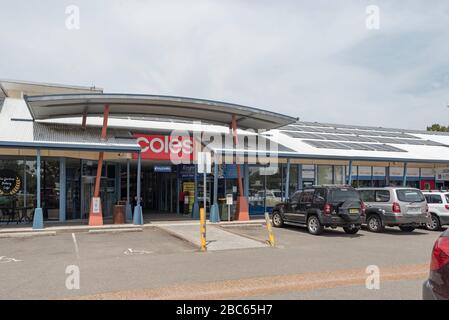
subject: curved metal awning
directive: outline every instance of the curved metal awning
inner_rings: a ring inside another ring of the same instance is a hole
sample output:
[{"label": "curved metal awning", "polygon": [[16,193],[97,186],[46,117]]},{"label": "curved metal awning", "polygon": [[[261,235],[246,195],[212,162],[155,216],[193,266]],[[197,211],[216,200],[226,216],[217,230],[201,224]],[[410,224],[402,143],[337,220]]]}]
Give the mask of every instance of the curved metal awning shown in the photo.
[{"label": "curved metal awning", "polygon": [[229,125],[232,120],[232,115],[236,114],[238,127],[244,129],[272,129],[296,122],[296,118],[265,110],[233,104],[215,101],[181,97],[150,95],[126,94],[66,94],[62,95],[30,96],[25,96],[26,103],[34,120],[41,120],[55,118],[80,117],[86,112],[89,116],[102,115],[105,103],[109,105],[109,116],[151,116],[201,121],[222,125]]}]

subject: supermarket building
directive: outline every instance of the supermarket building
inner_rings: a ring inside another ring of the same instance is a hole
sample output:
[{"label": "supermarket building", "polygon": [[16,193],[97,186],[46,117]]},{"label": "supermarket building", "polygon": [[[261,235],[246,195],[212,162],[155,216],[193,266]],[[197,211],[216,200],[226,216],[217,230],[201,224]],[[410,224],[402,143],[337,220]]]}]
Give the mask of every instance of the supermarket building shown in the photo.
[{"label": "supermarket building", "polygon": [[212,155],[212,170],[206,177],[206,210],[214,221],[225,218],[224,198],[232,193],[235,202],[233,218],[241,220],[269,211],[277,203],[290,197],[293,192],[312,184],[351,184],[355,186],[373,186],[402,185],[424,189],[449,188],[449,135],[445,133],[377,127],[342,125],[300,121],[296,118],[269,111],[224,102],[168,96],[104,93],[102,89],[96,88],[5,80],[0,83],[0,223],[8,223],[14,215],[31,217],[30,221],[36,229],[44,228],[46,221],[84,220],[90,224],[105,224],[111,216],[115,205],[121,202],[126,205],[126,217],[129,222],[142,225],[144,216],[150,221],[153,214],[173,214],[196,218],[203,201],[203,176],[198,173],[197,151],[209,151]]}]

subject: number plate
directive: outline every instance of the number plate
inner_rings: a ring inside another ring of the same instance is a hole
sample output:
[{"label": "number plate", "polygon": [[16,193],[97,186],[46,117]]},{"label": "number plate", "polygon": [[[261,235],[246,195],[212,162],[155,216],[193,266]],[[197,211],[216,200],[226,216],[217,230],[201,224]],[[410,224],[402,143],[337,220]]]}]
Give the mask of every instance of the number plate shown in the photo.
[{"label": "number plate", "polygon": [[407,211],[407,213],[412,214],[417,214],[421,213],[421,208],[419,207],[409,207]]},{"label": "number plate", "polygon": [[349,213],[352,214],[358,214],[359,213],[359,209],[349,209]]}]

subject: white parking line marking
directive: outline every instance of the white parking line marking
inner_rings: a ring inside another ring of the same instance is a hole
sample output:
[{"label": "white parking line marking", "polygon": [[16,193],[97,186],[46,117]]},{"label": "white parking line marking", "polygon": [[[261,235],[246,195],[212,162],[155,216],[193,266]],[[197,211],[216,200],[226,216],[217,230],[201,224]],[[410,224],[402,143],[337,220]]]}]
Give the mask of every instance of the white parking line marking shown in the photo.
[{"label": "white parking line marking", "polygon": [[76,255],[78,260],[79,258],[80,260],[79,251],[79,250],[75,234],[73,232],[72,234],[72,238],[74,243]]},{"label": "white parking line marking", "polygon": [[18,262],[20,262],[23,260],[19,260],[17,259],[4,256],[0,256],[0,263]]},{"label": "white parking line marking", "polygon": [[136,255],[151,254],[152,252],[153,251],[148,251],[136,249],[128,248],[124,253],[125,255],[129,255],[138,254]]}]

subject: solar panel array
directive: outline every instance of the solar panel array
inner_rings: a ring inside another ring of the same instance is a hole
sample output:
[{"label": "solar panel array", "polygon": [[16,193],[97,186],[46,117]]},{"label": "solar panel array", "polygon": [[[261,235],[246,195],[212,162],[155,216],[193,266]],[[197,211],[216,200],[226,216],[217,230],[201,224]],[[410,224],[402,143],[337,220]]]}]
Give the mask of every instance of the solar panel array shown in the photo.
[{"label": "solar panel array", "polygon": [[353,135],[332,134],[326,133],[328,134],[302,132],[290,131],[282,131],[283,133],[288,135],[294,138],[309,139],[326,140],[343,141],[356,142],[366,142],[383,143],[400,144],[417,145],[440,146],[445,146],[442,144],[434,141],[426,140],[421,139],[414,137],[414,139],[403,139],[387,137],[363,136],[357,135],[351,134]]},{"label": "solar panel array", "polygon": [[408,151],[393,146],[382,144],[369,144],[361,143],[339,142],[328,141],[306,140],[302,141],[314,147],[324,149],[332,149],[351,150],[374,151],[398,152],[406,152]]},{"label": "solar panel array", "polygon": [[375,131],[356,129],[345,129],[326,127],[319,127],[299,126],[294,124],[282,128],[281,130],[289,130],[303,132],[307,132],[337,134],[353,134],[369,136],[391,137],[396,138],[416,138],[415,136],[408,134],[400,132],[387,132]]}]

